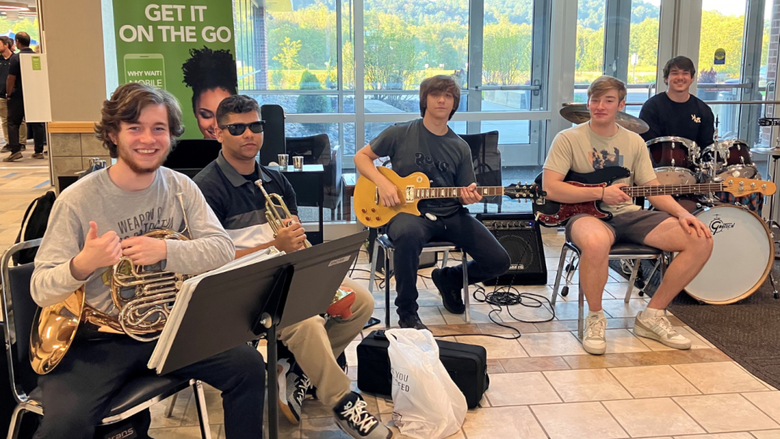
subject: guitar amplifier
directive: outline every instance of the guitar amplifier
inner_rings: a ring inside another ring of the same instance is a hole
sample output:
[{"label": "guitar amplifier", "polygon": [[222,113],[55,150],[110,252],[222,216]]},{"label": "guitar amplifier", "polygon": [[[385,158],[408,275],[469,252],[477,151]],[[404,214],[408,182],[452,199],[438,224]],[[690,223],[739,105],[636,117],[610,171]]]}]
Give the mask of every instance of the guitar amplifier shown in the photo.
[{"label": "guitar amplifier", "polygon": [[505,213],[501,214],[477,214],[476,218],[494,235],[510,256],[511,264],[509,270],[501,276],[483,282],[485,286],[502,285],[545,285],[547,281],[547,270],[539,223],[535,219],[534,215],[529,213]]}]

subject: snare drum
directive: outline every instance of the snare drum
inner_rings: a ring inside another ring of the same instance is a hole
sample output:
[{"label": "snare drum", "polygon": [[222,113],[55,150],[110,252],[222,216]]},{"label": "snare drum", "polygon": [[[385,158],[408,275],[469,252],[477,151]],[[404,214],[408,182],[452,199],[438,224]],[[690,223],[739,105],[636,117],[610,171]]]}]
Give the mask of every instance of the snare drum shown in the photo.
[{"label": "snare drum", "polygon": [[[718,177],[723,178],[732,177],[754,179],[758,174],[757,167],[753,164],[749,147],[744,141],[737,139],[731,139],[720,142],[720,146],[713,145],[705,148],[703,156],[706,159],[712,160],[713,148],[722,151],[715,154],[718,163],[722,165],[720,172],[718,172]],[[725,155],[725,160],[722,156]]]},{"label": "snare drum", "polygon": [[708,261],[694,279],[685,287],[685,291],[694,298],[709,304],[728,304],[746,298],[758,289],[766,279],[774,261],[774,245],[771,233],[762,219],[754,213],[744,208],[731,205],[717,205],[695,211],[694,215],[708,227],[712,234],[714,243],[712,253]]},{"label": "snare drum", "polygon": [[666,136],[652,139],[646,142],[650,155],[653,166],[660,184],[665,185],[696,184],[697,180],[693,170],[694,166],[693,159],[698,153],[698,149],[694,141],[680,137],[674,136]]}]

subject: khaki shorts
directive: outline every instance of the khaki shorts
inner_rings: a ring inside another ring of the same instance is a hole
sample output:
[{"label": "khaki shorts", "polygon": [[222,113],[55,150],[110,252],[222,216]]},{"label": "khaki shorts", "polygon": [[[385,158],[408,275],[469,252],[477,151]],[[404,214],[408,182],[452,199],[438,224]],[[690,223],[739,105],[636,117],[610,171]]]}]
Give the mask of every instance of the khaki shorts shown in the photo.
[{"label": "khaki shorts", "polygon": [[[627,212],[619,215],[615,215],[612,219],[602,221],[612,232],[615,237],[615,243],[631,243],[644,245],[644,240],[647,235],[665,220],[673,217],[669,214],[661,211],[657,211],[639,210],[641,211]],[[565,234],[566,240],[571,242],[571,228],[576,221],[584,217],[591,216],[587,214],[580,214],[571,218],[566,225]]]}]

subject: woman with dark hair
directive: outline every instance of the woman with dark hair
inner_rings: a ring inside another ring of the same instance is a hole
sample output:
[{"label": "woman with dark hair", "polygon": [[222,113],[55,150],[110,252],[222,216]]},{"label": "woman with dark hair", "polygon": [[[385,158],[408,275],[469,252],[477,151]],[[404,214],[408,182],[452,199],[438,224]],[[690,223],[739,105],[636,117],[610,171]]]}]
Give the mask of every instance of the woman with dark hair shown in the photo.
[{"label": "woman with dark hair", "polygon": [[205,46],[201,49],[190,49],[190,57],[182,66],[184,77],[183,82],[193,90],[192,104],[194,113],[200,130],[206,139],[216,139],[215,130],[217,126],[216,111],[219,104],[226,97],[237,94],[237,70],[235,61],[229,49],[213,50]]}]

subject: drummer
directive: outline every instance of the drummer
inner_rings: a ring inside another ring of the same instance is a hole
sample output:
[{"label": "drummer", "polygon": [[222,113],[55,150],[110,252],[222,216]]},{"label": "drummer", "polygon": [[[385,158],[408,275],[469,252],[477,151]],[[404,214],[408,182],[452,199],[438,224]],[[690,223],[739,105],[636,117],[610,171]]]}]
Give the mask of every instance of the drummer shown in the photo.
[{"label": "drummer", "polygon": [[[693,62],[685,56],[678,56],[669,60],[663,68],[664,80],[668,87],[667,91],[656,95],[645,102],[640,111],[639,118],[647,123],[649,130],[642,135],[645,141],[667,136],[676,136],[695,141],[701,152],[714,142],[714,116],[709,106],[694,95],[690,94],[689,89],[694,80],[696,71]],[[730,204],[738,203],[760,214],[764,198],[758,192],[744,197],[737,197],[727,192],[716,192],[716,197],[722,202]],[[701,201],[698,196],[678,196],[678,201],[690,211],[698,208],[697,203]],[[707,159],[706,154],[703,159]]]},{"label": "drummer", "polygon": [[688,91],[694,81],[696,70],[692,60],[684,56],[678,56],[669,60],[663,68],[664,81],[669,89],[665,92],[660,93],[649,99],[644,103],[640,111],[639,118],[645,121],[649,126],[649,130],[641,135],[645,141],[664,136],[678,136],[694,141],[700,149],[712,144],[714,136],[714,116],[710,107]]}]

